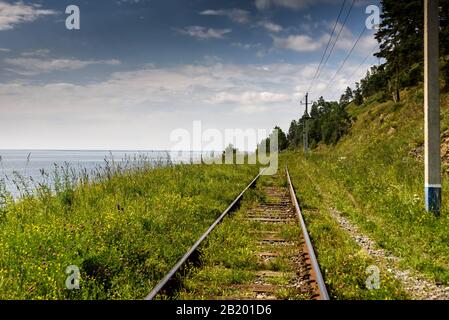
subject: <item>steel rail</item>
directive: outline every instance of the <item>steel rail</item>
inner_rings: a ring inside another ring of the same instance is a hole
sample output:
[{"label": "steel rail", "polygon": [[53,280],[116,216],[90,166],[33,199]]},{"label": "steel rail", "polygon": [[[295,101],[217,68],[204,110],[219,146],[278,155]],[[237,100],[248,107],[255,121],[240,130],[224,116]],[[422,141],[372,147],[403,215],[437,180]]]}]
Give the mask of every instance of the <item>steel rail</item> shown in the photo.
[{"label": "steel rail", "polygon": [[318,288],[319,300],[330,300],[327,290],[316,256],[314,249],[312,245],[302,213],[301,209],[299,205],[289,172],[287,165],[286,167],[286,172],[289,185],[289,189],[292,201],[294,206],[301,225],[302,230],[305,243],[305,246],[312,269],[311,270],[312,279],[317,283]]},{"label": "steel rail", "polygon": [[198,240],[194,244],[189,250],[176,264],[169,272],[153,289],[145,298],[145,300],[153,300],[161,291],[165,289],[168,284],[180,270],[183,265],[187,263],[198,249],[201,244],[224,218],[226,216],[230,213],[239,202],[248,189],[252,187],[263,173],[266,169],[262,169],[259,173],[251,182],[237,197]]}]

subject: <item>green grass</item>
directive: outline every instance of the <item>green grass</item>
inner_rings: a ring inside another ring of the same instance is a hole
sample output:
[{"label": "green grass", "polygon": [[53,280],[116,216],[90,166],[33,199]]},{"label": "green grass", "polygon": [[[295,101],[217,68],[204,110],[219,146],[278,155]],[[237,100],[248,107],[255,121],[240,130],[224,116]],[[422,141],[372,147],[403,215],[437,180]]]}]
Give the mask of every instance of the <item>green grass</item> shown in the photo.
[{"label": "green grass", "polygon": [[[298,197],[301,203],[311,237],[316,250],[319,261],[331,299],[405,299],[409,298],[402,288],[400,283],[389,274],[385,267],[379,264],[365,253],[361,249],[339,226],[330,216],[328,211],[331,205],[325,193],[310,179],[314,177],[315,172],[306,173],[307,163],[295,153],[290,153],[282,155],[282,164],[288,163],[293,182],[296,187]],[[257,187],[244,197],[241,209],[231,216],[227,217],[201,248],[201,266],[190,270],[189,275],[185,281],[185,288],[178,297],[182,299],[206,299],[212,297],[220,297],[233,296],[233,292],[227,288],[235,284],[250,284],[255,282],[254,270],[267,270],[292,272],[291,266],[285,264],[285,260],[277,258],[262,266],[256,260],[254,254],[256,242],[254,236],[247,231],[262,228],[257,222],[251,223],[243,219],[249,208],[267,200],[262,191],[263,186],[271,186],[275,184],[285,186],[285,179],[274,179],[270,177],[264,177],[259,180]],[[381,282],[381,290],[370,290],[366,288],[366,281],[369,275],[366,271],[370,265],[377,265],[381,270],[380,278]],[[298,226],[286,226],[281,229],[281,236],[287,239],[297,239],[299,235]],[[277,291],[276,296],[281,299],[308,299],[308,297],[287,291],[283,293]],[[274,283],[282,284],[287,279],[275,278]],[[280,171],[279,176],[284,174]]]},{"label": "green grass", "polygon": [[201,247],[201,266],[191,269],[184,283],[185,289],[180,292],[178,296],[179,299],[207,299],[213,296],[221,296],[233,293],[225,289],[228,286],[235,284],[251,283],[256,276],[250,271],[258,268],[258,262],[253,253],[255,249],[255,244],[251,243],[252,238],[248,231],[251,226],[249,221],[242,219],[249,208],[264,199],[257,186],[256,189],[250,189],[244,196],[241,202],[239,210],[226,217],[223,221],[214,231]]},{"label": "green grass", "polygon": [[[333,207],[344,214],[349,220],[359,226],[360,231],[372,238],[382,248],[401,258],[400,266],[421,272],[433,281],[449,284],[449,196],[448,174],[443,171],[443,207],[441,217],[437,218],[424,210],[424,174],[423,160],[414,156],[411,151],[423,145],[423,124],[422,89],[412,89],[402,92],[403,100],[398,105],[391,101],[378,103],[375,96],[360,107],[352,105],[347,109],[356,120],[349,134],[335,147],[321,146],[306,159],[299,153],[291,153],[284,156],[294,169],[298,191],[304,194],[304,204],[321,209],[319,220],[312,213],[309,217],[311,229],[319,228],[321,221],[330,219],[325,210]],[[344,245],[347,241],[329,239],[323,241],[322,256],[323,264],[335,269],[344,261],[326,262],[329,258],[338,258],[339,253],[328,252],[330,244],[335,243],[336,248]],[[442,124],[443,132],[449,128],[449,95],[442,95]],[[344,297],[354,289],[337,290],[339,296]],[[314,232],[318,243],[322,237],[322,232]],[[335,281],[341,281],[342,277],[335,277]],[[329,221],[329,228],[335,223]]]},{"label": "green grass", "polygon": [[[34,196],[25,190],[21,201],[16,201],[0,192],[0,299],[142,299],[256,174],[258,168],[249,166],[227,166],[181,165],[177,166],[105,174],[97,183],[81,178],[81,183],[75,186],[69,172],[63,172],[58,181],[56,195],[48,186],[40,186]],[[396,280],[392,279],[385,266],[367,255],[331,217],[328,210],[335,208],[382,248],[400,258],[400,267],[419,271],[432,280],[449,285],[449,196],[447,164],[443,173],[443,208],[441,217],[435,217],[424,211],[422,158],[417,158],[410,152],[423,145],[422,89],[404,91],[402,103],[385,102],[380,104],[374,96],[361,106],[350,105],[348,110],[355,121],[350,133],[334,147],[320,146],[305,159],[300,152],[288,152],[282,155],[280,168],[288,164],[332,299],[398,299],[409,298]],[[228,217],[219,227],[202,252],[207,265],[187,281],[187,288],[205,295],[216,294],[221,284],[250,283],[254,276],[244,270],[248,266],[256,266],[245,231],[248,225]],[[381,290],[366,290],[366,268],[374,264],[381,269]],[[81,271],[81,290],[66,290],[66,267],[77,265]],[[449,94],[442,97],[442,132],[449,130]],[[242,209],[265,199],[253,191],[245,197]],[[269,179],[262,179],[262,184],[274,183]],[[273,265],[273,269],[283,269],[282,265]],[[208,284],[205,289],[198,288],[202,283]],[[241,271],[230,273],[230,268]]]},{"label": "green grass", "polygon": [[[329,210],[336,207],[338,198],[329,197],[327,188],[332,190],[339,189],[338,181],[328,181],[319,176],[321,168],[315,170],[309,163],[314,163],[309,159],[298,158],[298,154],[291,153],[283,156],[282,160],[288,163],[291,176],[299,200],[312,242],[316,251],[318,259],[331,299],[345,300],[350,299],[364,300],[393,299],[405,299],[409,298],[402,288],[400,283],[389,274],[386,269],[361,249],[358,245],[338,224],[330,215]],[[370,265],[375,265],[381,269],[380,278],[381,284],[379,290],[369,290],[365,283],[369,275],[365,272]]]},{"label": "green grass", "polygon": [[[76,186],[68,182],[56,195],[47,187],[41,187],[35,196],[26,196],[15,202],[6,196],[0,211],[0,299],[142,299],[152,288],[251,180],[257,173],[256,166],[214,165],[179,165],[171,167],[137,170],[106,175],[98,182],[85,181]],[[65,284],[67,276],[65,269],[71,265],[79,266],[81,273],[81,290],[67,290]]]},{"label": "green grass", "polygon": [[263,191],[264,186],[282,185],[285,180],[281,171],[277,177],[265,176],[260,178],[255,188],[246,193],[243,198],[240,209],[233,214],[227,217],[223,221],[204,243],[201,249],[201,265],[190,270],[184,284],[184,289],[178,294],[177,299],[203,299],[235,297],[245,296],[254,298],[254,292],[242,289],[234,289],[232,285],[254,285],[257,279],[256,272],[269,270],[284,273],[286,275],[269,277],[264,280],[267,284],[278,285],[279,287],[273,294],[279,299],[300,300],[310,298],[305,294],[301,294],[292,288],[288,286],[292,279],[296,277],[296,266],[292,264],[290,260],[287,261],[283,255],[287,256],[296,254],[300,249],[296,246],[279,249],[280,256],[264,263],[257,257],[256,252],[272,252],[276,250],[268,245],[260,247],[260,240],[264,236],[255,232],[277,231],[278,235],[290,241],[297,241],[300,236],[300,230],[299,223],[295,225],[267,225],[257,221],[250,221],[245,219],[250,209],[254,209],[258,204],[268,202],[269,198]]}]

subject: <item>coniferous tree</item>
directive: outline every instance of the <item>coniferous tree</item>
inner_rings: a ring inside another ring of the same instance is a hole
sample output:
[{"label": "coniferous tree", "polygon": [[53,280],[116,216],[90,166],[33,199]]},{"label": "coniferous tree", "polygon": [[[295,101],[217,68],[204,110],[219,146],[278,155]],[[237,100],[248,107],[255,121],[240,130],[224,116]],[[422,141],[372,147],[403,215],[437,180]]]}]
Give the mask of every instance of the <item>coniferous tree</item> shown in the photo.
[{"label": "coniferous tree", "polygon": [[286,150],[288,147],[288,142],[287,137],[280,127],[276,126],[274,129],[274,131],[278,130],[278,150],[281,151]]},{"label": "coniferous tree", "polygon": [[360,105],[363,104],[363,100],[362,91],[360,87],[360,85],[357,81],[356,86],[356,88],[353,92],[354,96],[354,102],[356,105]]},{"label": "coniferous tree", "polygon": [[[424,36],[424,8],[422,0],[397,1],[395,0],[382,0],[382,14],[380,27],[375,36],[380,45],[380,50],[374,55],[387,61],[383,66],[383,79],[388,81],[389,89],[393,95],[394,100],[400,101],[399,91],[401,88],[414,86],[421,82],[423,78]],[[449,51],[449,0],[440,0],[440,41],[441,55],[447,62]],[[449,79],[449,65],[445,63],[442,70],[443,78]]]},{"label": "coniferous tree", "polygon": [[348,86],[345,92],[341,97],[340,100],[340,104],[346,104],[350,103],[353,99],[353,92],[351,88],[349,87]]},{"label": "coniferous tree", "polygon": [[[311,148],[319,143],[334,144],[347,133],[351,125],[351,121],[346,111],[346,107],[351,101],[356,105],[362,105],[365,99],[378,93],[380,102],[391,99],[397,102],[400,101],[400,89],[415,86],[423,82],[424,30],[424,8],[422,0],[399,1],[395,0],[381,0],[382,8],[382,20],[375,37],[379,43],[379,51],[374,55],[383,60],[383,64],[371,67],[364,78],[355,84],[355,90],[347,88],[340,98],[340,102],[328,102],[321,98],[312,105],[309,122],[309,140]],[[449,0],[439,0],[440,12],[440,45],[442,64],[442,78],[449,90]],[[303,116],[299,121],[292,121],[287,137],[290,147],[299,147],[302,143],[305,120]]]}]

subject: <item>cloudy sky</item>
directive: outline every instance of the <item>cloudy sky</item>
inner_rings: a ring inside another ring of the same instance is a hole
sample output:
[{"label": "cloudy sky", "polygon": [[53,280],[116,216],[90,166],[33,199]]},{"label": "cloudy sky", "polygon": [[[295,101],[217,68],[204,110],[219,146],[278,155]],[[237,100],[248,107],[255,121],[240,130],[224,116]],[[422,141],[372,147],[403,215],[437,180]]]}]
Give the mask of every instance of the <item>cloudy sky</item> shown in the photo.
[{"label": "cloudy sky", "polygon": [[[329,99],[338,97],[344,89],[362,77],[369,66],[379,62],[371,54],[377,49],[372,30],[365,30],[345,64],[341,65],[364,28],[367,17],[365,10],[369,4],[378,5],[378,0],[362,0],[346,0],[339,22],[335,24],[344,0],[36,0],[10,1],[0,0],[0,149],[170,149],[173,144],[169,139],[171,131],[180,128],[192,130],[192,121],[201,120],[204,128],[228,129],[269,129],[277,125],[287,130],[291,120],[299,118],[304,109],[299,104],[309,87],[312,100],[322,96]],[[81,30],[66,30],[66,7],[72,4],[79,6],[81,13]],[[332,54],[320,72],[317,80],[312,82],[335,25],[334,40],[340,32],[338,42],[330,42],[329,50],[333,47]]]}]

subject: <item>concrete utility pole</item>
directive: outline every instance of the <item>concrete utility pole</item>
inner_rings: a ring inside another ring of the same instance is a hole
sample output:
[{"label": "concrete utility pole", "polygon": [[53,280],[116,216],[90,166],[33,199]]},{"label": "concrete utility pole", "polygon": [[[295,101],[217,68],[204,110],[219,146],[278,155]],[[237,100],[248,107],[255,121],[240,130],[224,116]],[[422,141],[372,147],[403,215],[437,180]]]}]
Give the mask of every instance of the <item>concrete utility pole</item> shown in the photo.
[{"label": "concrete utility pole", "polygon": [[441,169],[440,146],[440,103],[439,80],[439,11],[438,0],[424,0],[425,26],[424,34],[425,52],[424,63],[425,61],[425,82],[424,86],[425,96],[424,108],[425,120],[425,192],[426,210],[439,216],[441,207]]},{"label": "concrete utility pole", "polygon": [[309,148],[308,137],[308,130],[309,132],[308,123],[309,116],[308,111],[308,93],[306,93],[305,102],[305,113],[303,119],[304,117],[304,125],[303,136],[304,154],[307,155],[308,153]]}]

